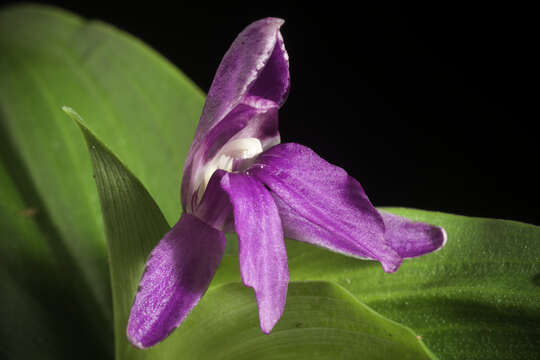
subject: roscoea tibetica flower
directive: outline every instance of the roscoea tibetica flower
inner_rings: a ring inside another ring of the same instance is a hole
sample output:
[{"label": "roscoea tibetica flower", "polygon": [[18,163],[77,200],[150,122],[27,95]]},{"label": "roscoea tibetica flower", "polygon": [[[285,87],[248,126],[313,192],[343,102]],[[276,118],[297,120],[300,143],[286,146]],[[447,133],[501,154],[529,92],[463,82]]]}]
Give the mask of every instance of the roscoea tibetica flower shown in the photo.
[{"label": "roscoea tibetica flower", "polygon": [[265,333],[269,333],[280,318],[285,306],[289,275],[284,237],[317,245],[349,256],[380,261],[385,272],[395,272],[404,258],[417,256],[440,249],[447,239],[443,228],[413,221],[375,209],[360,184],[342,169],[327,162],[305,146],[293,143],[280,144],[278,125],[278,111],[288,95],[290,82],[288,57],[280,31],[283,19],[265,18],[251,24],[239,34],[222,60],[209,91],[200,121],[184,167],[181,194],[184,211],[179,220],[151,252],[132,307],[127,330],[129,341],[139,348],[149,347],[165,339],[186,317],[206,291],[218,267],[225,248],[225,232],[234,231],[238,234],[240,270],[243,283],[254,289],[259,310],[260,328]]}]

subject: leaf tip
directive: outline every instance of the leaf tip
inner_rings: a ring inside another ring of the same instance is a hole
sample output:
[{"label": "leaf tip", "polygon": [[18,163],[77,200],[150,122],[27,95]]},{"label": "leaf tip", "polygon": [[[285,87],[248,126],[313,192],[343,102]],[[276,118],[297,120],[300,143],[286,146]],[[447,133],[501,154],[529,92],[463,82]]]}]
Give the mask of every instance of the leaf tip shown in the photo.
[{"label": "leaf tip", "polygon": [[[72,108],[68,106],[62,106],[62,110],[74,121],[83,132],[86,138],[89,133],[89,130],[83,118]],[[92,139],[94,137],[93,133],[92,135]]]},{"label": "leaf tip", "polygon": [[83,120],[81,116],[72,108],[68,106],[62,106],[62,110],[71,118],[80,124],[83,123]]}]

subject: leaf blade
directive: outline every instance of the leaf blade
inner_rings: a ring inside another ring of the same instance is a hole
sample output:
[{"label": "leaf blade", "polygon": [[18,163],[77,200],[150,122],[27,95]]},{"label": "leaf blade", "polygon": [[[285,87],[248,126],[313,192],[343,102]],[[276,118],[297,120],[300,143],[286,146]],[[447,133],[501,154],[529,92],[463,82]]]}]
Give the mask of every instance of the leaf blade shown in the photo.
[{"label": "leaf blade", "polygon": [[329,282],[294,282],[290,284],[286,308],[282,318],[269,335],[262,334],[259,329],[256,304],[251,290],[238,283],[231,283],[215,287],[206,296],[174,336],[178,344],[191,344],[184,347],[188,358],[209,359],[216,357],[215,346],[219,344],[219,359],[284,359],[292,357],[302,359],[357,359],[360,355],[368,359],[436,359],[412,331],[381,316],[363,304],[337,284]]},{"label": "leaf blade", "polygon": [[317,279],[337,282],[378,312],[415,330],[435,354],[446,359],[505,359],[534,357],[540,350],[540,345],[536,340],[540,335],[540,287],[536,282],[540,272],[540,254],[538,250],[540,239],[540,227],[513,221],[477,218],[411,209],[391,208],[386,210],[415,220],[434,224],[445,228],[448,234],[448,242],[442,250],[422,257],[405,260],[399,271],[394,274],[386,274],[380,271],[378,264],[368,261],[364,262],[334,254],[294,241],[287,242],[292,279],[297,280]]},{"label": "leaf blade", "polygon": [[[101,133],[107,142],[147,184],[151,192],[159,199],[171,222],[180,212],[179,186],[180,170],[203,103],[203,93],[165,59],[134,37],[98,21],[89,21],[57,8],[41,5],[17,5],[0,9],[0,143],[1,157],[9,174],[21,185],[20,193],[33,193],[41,215],[47,215],[47,227],[57,232],[53,239],[60,241],[65,261],[73,265],[67,272],[76,280],[77,288],[69,290],[79,294],[78,301],[101,336],[112,333],[111,294],[103,223],[97,193],[91,175],[91,164],[77,128],[68,122],[59,107],[68,103],[85,110],[92,122],[87,126]],[[141,141],[140,133],[146,134]]]},{"label": "leaf blade", "polygon": [[75,121],[83,133],[90,155],[94,171],[94,176],[101,204],[107,237],[108,251],[110,259],[111,283],[113,299],[115,338],[115,354],[117,359],[144,357],[144,352],[137,352],[127,341],[126,330],[131,304],[144,268],[144,264],[149,253],[159,240],[169,229],[167,222],[157,205],[141,183],[116,157],[102,142],[97,139],[85,125],[81,117],[72,109],[68,107],[63,107],[64,111]]},{"label": "leaf blade", "polygon": [[[85,288],[81,289],[78,274],[72,275],[73,265],[56,233],[50,224],[40,205],[32,195],[27,192],[22,197],[17,184],[0,161],[0,229],[0,294],[0,316],[2,323],[0,330],[0,357],[10,359],[40,358],[47,359],[77,358],[86,359],[102,358],[107,359],[112,358],[112,343],[107,328],[99,327],[104,321],[97,311],[92,319],[85,318],[79,307],[81,299],[86,299],[86,308],[88,312],[98,307],[92,303],[92,298]],[[87,348],[83,355],[79,352],[81,348]]]}]

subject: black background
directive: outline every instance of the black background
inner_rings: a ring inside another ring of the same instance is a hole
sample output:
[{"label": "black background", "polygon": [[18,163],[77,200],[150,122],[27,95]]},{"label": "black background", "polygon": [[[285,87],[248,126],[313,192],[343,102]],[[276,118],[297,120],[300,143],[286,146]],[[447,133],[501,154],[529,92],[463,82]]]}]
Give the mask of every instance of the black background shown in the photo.
[{"label": "black background", "polygon": [[280,114],[280,127],[283,141],[301,143],[310,147],[327,160],[344,168],[361,182],[375,206],[403,206],[468,215],[511,219],[540,224],[537,168],[537,131],[534,125],[539,119],[537,108],[537,81],[533,79],[533,52],[539,45],[533,29],[532,10],[518,5],[472,2],[463,3],[421,2],[357,2],[353,8],[337,1],[303,6],[298,3],[252,2],[248,5],[225,1],[218,3],[200,1],[200,6],[153,2],[84,3],[63,1],[47,1],[42,3],[58,5],[88,18],[106,21],[138,37],[169,59],[206,92],[220,60],[235,36],[250,22],[268,15],[286,19],[282,32],[290,58],[292,86],[289,98]]}]

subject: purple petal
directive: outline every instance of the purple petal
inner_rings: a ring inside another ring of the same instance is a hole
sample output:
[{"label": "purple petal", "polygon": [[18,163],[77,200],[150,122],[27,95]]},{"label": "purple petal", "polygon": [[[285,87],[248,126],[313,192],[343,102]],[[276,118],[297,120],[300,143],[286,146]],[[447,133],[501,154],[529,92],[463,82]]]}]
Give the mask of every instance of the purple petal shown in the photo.
[{"label": "purple petal", "polygon": [[333,250],[351,256],[380,260],[385,272],[395,272],[403,260],[386,242],[384,238],[385,227],[382,217],[369,201],[360,184],[342,169],[328,163],[308,148],[298,144],[289,143],[275,146],[260,155],[247,173],[254,176],[270,188],[279,210],[286,236]]},{"label": "purple petal", "polygon": [[260,326],[263,332],[268,334],[282,315],[285,304],[289,277],[286,251],[281,222],[277,208],[271,195],[259,181],[242,174],[229,173],[222,178],[221,184],[230,197],[234,210],[234,218],[236,231],[239,239],[239,254],[241,275],[244,285],[254,288],[259,310]]},{"label": "purple petal", "polygon": [[129,340],[135,347],[144,348],[152,346],[163,340],[179,325],[198,302],[210,283],[221,260],[225,247],[225,238],[223,233],[209,226],[194,216],[184,213],[178,222],[161,240],[153,250],[149,258],[132,307],[128,323],[127,334]]},{"label": "purple petal", "polygon": [[259,139],[265,149],[280,142],[277,120],[277,111],[285,100],[289,89],[289,81],[288,58],[279,29],[283,23],[283,19],[267,18],[254,22],[239,34],[225,55],[218,69],[208,95],[192,146],[185,163],[182,186],[182,199],[184,208],[190,213],[198,199],[192,200],[199,184],[201,170],[208,161],[227,141],[241,137],[254,137]]},{"label": "purple petal", "polygon": [[438,250],[445,245],[447,238],[446,232],[443,228],[420,222],[414,222],[408,219],[384,211],[380,211],[385,223],[386,230],[385,234],[385,238],[391,247],[396,250],[399,255],[404,258],[409,258],[418,256]]},{"label": "purple petal", "polygon": [[276,18],[266,18],[255,22],[246,27],[236,38],[225,55],[219,66],[209,91],[195,139],[205,136],[209,129],[226,117],[237,105],[243,102],[245,98],[251,95],[270,100],[281,105],[285,99],[289,86],[288,58],[279,30],[284,21]]}]

